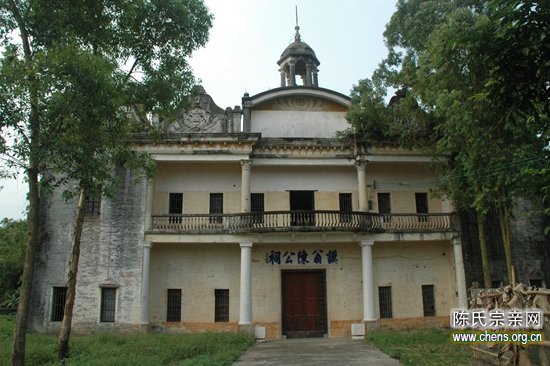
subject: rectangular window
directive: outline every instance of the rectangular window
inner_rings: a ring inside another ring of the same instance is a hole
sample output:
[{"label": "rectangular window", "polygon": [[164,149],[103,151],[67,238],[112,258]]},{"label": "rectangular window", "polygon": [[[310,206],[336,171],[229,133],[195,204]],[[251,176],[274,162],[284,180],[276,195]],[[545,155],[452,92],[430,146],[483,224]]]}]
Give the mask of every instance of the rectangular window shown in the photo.
[{"label": "rectangular window", "polygon": [[181,322],[181,307],[182,289],[167,289],[167,322]]},{"label": "rectangular window", "polygon": [[229,289],[215,289],[215,322],[229,322]]},{"label": "rectangular window", "polygon": [[211,217],[210,218],[210,223],[222,223],[223,218],[222,218],[221,214],[223,214],[223,193],[210,193],[210,207],[209,211],[210,215],[216,215]]},{"label": "rectangular window", "polygon": [[253,216],[253,223],[256,224],[263,223],[264,221],[264,216],[263,214],[265,210],[264,209],[264,193],[251,193],[251,211],[254,215]]},{"label": "rectangular window", "polygon": [[378,202],[378,212],[383,215],[383,222],[387,222],[391,221],[391,216],[389,215],[391,212],[391,200],[390,193],[379,193],[377,194]]},{"label": "rectangular window", "polygon": [[380,318],[392,318],[392,305],[391,286],[380,286],[378,288],[379,296],[379,300]]},{"label": "rectangular window", "polygon": [[96,197],[86,197],[85,206],[86,204],[85,211],[85,216],[100,216],[101,199],[100,199]]},{"label": "rectangular window", "polygon": [[436,315],[435,309],[434,286],[435,285],[422,285],[422,291],[423,309],[424,315],[425,317],[434,316]]},{"label": "rectangular window", "polygon": [[339,196],[339,209],[341,213],[340,214],[340,222],[345,223],[349,223],[351,222],[352,202],[352,194],[350,193],[340,193]]},{"label": "rectangular window", "polygon": [[[169,212],[167,212],[171,215],[179,215],[183,213],[183,193],[170,193],[169,196]],[[177,223],[181,223],[182,218],[180,217],[170,217],[168,222],[172,224]]]},{"label": "rectangular window", "polygon": [[502,287],[502,281],[498,280],[492,280],[491,283],[492,288],[496,289],[497,288]]},{"label": "rectangular window", "polygon": [[114,322],[115,320],[116,297],[116,293],[117,289],[115,288],[109,288],[101,288],[101,297],[100,320],[102,322]]},{"label": "rectangular window", "polygon": [[64,316],[64,311],[67,289],[67,287],[53,287],[52,297],[51,316],[51,321],[55,322],[62,321]]},{"label": "rectangular window", "polygon": [[428,212],[428,198],[427,193],[415,193],[416,214],[421,214],[417,217],[419,221],[426,222],[428,221],[428,216],[426,215],[421,215],[423,214],[427,214]]}]

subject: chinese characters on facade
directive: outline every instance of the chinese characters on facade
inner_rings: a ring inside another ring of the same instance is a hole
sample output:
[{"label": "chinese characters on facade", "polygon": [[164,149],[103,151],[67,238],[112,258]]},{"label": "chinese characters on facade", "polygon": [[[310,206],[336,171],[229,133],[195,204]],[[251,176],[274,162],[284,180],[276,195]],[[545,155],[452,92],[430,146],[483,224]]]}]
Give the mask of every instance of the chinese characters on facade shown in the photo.
[{"label": "chinese characters on facade", "polygon": [[305,250],[293,251],[276,251],[272,250],[266,253],[265,262],[272,265],[291,264],[298,264],[302,265],[313,264],[335,264],[339,261],[337,250],[328,250],[326,251],[317,249],[310,252]]}]

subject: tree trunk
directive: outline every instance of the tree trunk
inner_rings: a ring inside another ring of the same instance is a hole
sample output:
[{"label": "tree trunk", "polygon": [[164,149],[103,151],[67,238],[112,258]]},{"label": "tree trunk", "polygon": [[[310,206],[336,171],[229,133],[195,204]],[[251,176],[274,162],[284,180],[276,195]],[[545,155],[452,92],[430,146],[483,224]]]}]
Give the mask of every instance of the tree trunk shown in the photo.
[{"label": "tree trunk", "polygon": [[484,285],[485,288],[492,288],[492,283],[490,266],[487,243],[485,232],[485,215],[478,212],[477,214],[478,236],[480,245],[480,249],[482,262]]},{"label": "tree trunk", "polygon": [[512,251],[511,244],[510,232],[509,223],[509,215],[508,210],[504,207],[499,207],[499,218],[502,238],[504,246],[507,270],[509,282],[512,285],[514,281],[512,270],[513,271]]},{"label": "tree trunk", "polygon": [[25,358],[25,348],[29,306],[33,279],[35,258],[39,243],[40,228],[39,211],[39,186],[37,169],[30,168],[28,172],[29,195],[28,232],[27,246],[21,285],[20,290],[20,299],[18,305],[13,339],[12,358],[12,366],[24,366]]},{"label": "tree trunk", "polygon": [[24,366],[25,360],[25,349],[29,307],[33,279],[36,254],[40,241],[40,220],[39,213],[40,203],[39,180],[39,163],[40,149],[39,145],[40,125],[40,113],[38,87],[38,83],[34,72],[32,52],[30,45],[30,38],[26,29],[25,22],[14,0],[9,0],[8,5],[17,23],[20,33],[25,59],[25,67],[29,77],[23,80],[28,83],[28,87],[30,102],[29,125],[29,150],[28,154],[29,164],[27,174],[29,189],[28,236],[24,268],[20,290],[20,295],[13,338],[12,361],[12,366]]},{"label": "tree trunk", "polygon": [[69,264],[67,288],[64,311],[64,315],[58,342],[58,360],[61,361],[68,356],[69,348],[69,343],[75,298],[76,282],[77,278],[80,249],[81,236],[84,222],[85,212],[85,190],[81,187],[78,204],[77,215],[73,235],[72,248],[72,252]]}]

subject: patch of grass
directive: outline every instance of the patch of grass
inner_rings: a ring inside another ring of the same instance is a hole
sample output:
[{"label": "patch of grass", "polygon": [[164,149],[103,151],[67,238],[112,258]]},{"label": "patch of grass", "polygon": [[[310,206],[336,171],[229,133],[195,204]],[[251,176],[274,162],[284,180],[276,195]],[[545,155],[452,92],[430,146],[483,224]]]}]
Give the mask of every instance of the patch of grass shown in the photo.
[{"label": "patch of grass", "polygon": [[[126,366],[145,366],[158,365],[181,366],[222,366],[231,365],[240,355],[244,351],[254,343],[252,338],[233,333],[162,334],[118,334],[105,333],[85,336],[71,335],[70,356],[63,365],[70,366],[103,366],[107,365]],[[26,366],[61,365],[56,361],[57,347],[57,335],[28,334],[27,338],[26,359]],[[0,366],[6,366],[11,365],[11,346],[14,321],[13,317],[0,316]]]},{"label": "patch of grass", "polygon": [[472,350],[466,345],[450,344],[450,330],[438,329],[431,330],[411,331],[406,332],[390,331],[382,331],[374,333],[368,336],[367,340],[375,345],[385,353],[391,357],[399,360],[402,365],[409,366],[418,366],[422,365],[431,366],[450,366],[471,365],[472,359]]}]

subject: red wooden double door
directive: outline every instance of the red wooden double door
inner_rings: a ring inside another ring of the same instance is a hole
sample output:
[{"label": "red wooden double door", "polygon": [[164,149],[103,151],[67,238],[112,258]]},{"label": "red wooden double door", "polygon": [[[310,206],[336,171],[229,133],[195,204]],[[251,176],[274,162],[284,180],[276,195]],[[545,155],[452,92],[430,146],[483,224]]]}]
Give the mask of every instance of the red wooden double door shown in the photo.
[{"label": "red wooden double door", "polygon": [[321,337],[327,333],[326,288],[325,271],[282,271],[282,334],[288,338],[307,337]]}]

